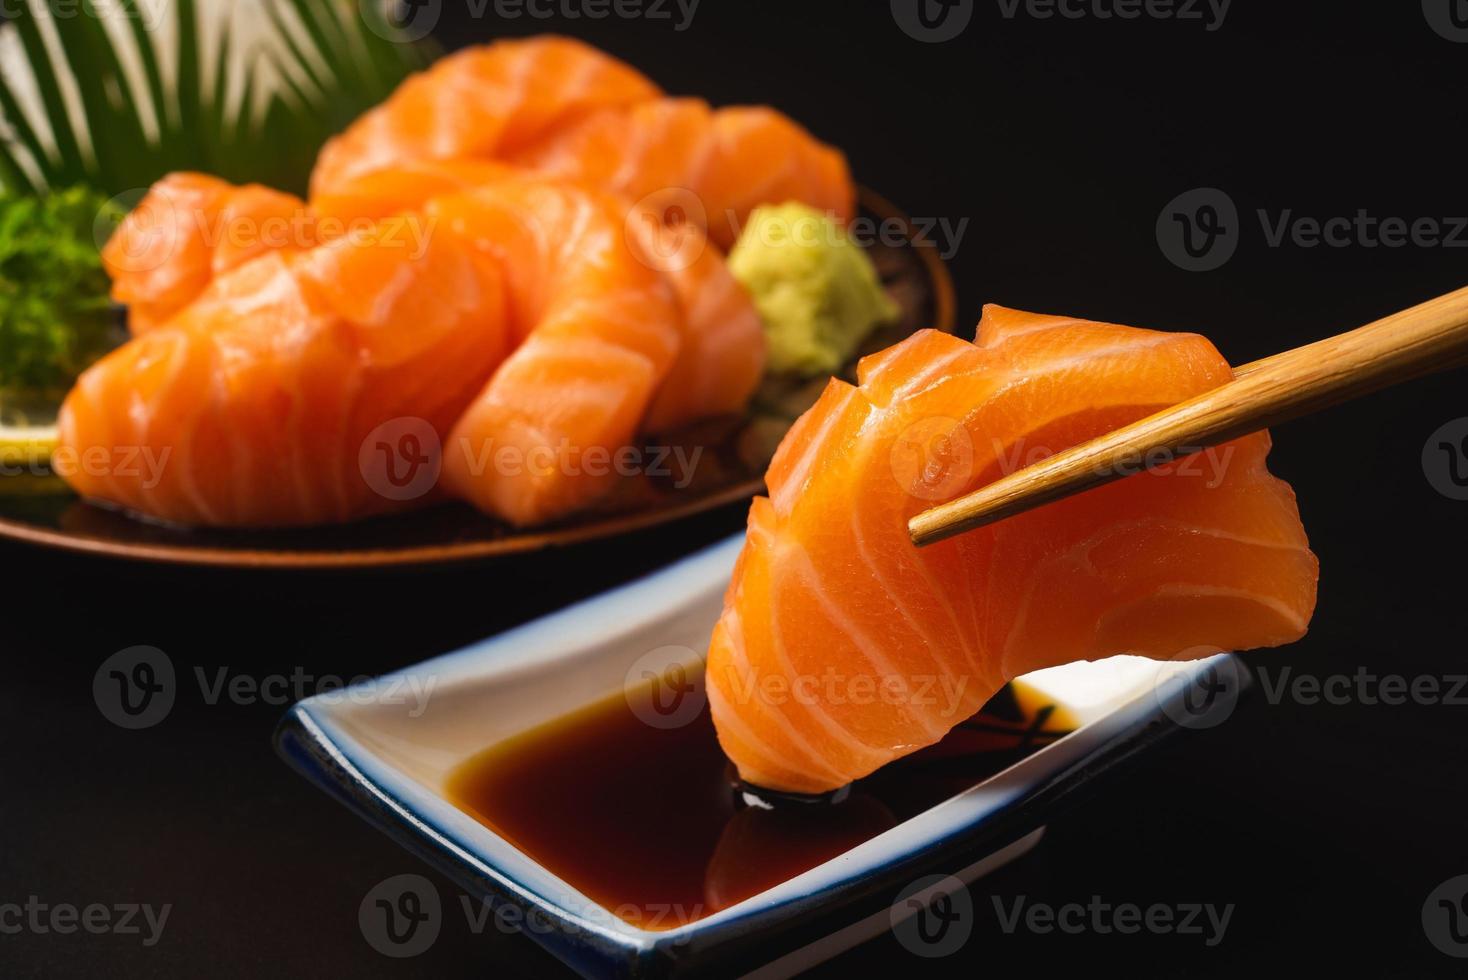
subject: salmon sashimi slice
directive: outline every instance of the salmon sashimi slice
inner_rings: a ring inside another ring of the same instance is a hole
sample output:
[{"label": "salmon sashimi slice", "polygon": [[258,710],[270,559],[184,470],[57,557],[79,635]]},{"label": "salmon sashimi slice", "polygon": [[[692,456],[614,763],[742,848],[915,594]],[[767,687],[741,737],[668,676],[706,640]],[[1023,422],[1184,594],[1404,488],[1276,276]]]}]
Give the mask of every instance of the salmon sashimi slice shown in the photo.
[{"label": "salmon sashimi slice", "polygon": [[423,161],[479,160],[513,163],[640,201],[652,195],[680,192],[696,203],[679,209],[693,215],[722,249],[731,248],[750,212],[757,206],[798,201],[846,221],[855,214],[856,190],[844,156],[777,111],[764,107],[734,107],[716,110],[701,100],[664,98],[659,88],[630,66],[581,43],[557,36],[501,42],[456,53],[410,79],[323,149],[311,178],[311,201],[340,196],[354,178]]},{"label": "salmon sashimi slice", "polygon": [[[414,470],[429,460],[430,441],[444,438],[508,352],[506,297],[500,266],[476,248],[442,228],[427,236],[403,216],[380,222],[370,235],[351,235],[308,252],[272,251],[214,279],[200,297],[163,325],[127,343],[84,373],[62,407],[56,469],[81,496],[188,526],[277,527],[343,522],[400,509],[420,496],[396,493],[400,465]],[[410,439],[415,457],[377,462],[372,437],[380,428],[398,425],[379,440],[390,453]]]},{"label": "salmon sashimi slice", "polygon": [[613,190],[634,201],[648,201],[693,217],[723,249],[732,247],[750,213],[759,205],[800,202],[830,215],[844,225],[856,214],[856,189],[843,153],[816,140],[810,133],[780,112],[764,107],[733,107],[715,110],[702,100],[669,98],[595,114],[518,155],[518,161],[543,172]]},{"label": "salmon sashimi slice", "polygon": [[312,176],[311,198],[333,193],[350,178],[418,160],[503,159],[581,117],[601,109],[634,104],[661,96],[659,88],[632,67],[583,43],[565,37],[547,36],[523,40],[507,40],[468,49],[437,61],[429,70],[410,77],[382,104],[371,110],[323,148]]},{"label": "salmon sashimi slice", "polygon": [[115,231],[100,254],[113,284],[112,299],[129,307],[129,326],[134,335],[144,333],[166,321],[203,292],[215,277],[271,250],[301,250],[317,244],[313,220],[303,200],[259,185],[236,186],[217,178],[197,173],[173,173],[155,184]]},{"label": "salmon sashimi slice", "polygon": [[974,343],[928,330],[861,362],[858,387],[836,380],[786,437],[767,475],[769,497],[758,498],[707,661],[709,698],[721,743],[745,780],[771,789],[807,793],[828,792],[929,744],[980,709],[1007,681],[1036,669],[1127,653],[1168,661],[1289,643],[1303,636],[1314,609],[1318,571],[1290,488],[1265,469],[1271,439],[1263,432],[920,550],[911,544],[905,527],[912,516],[1019,468],[1227,382],[1231,368],[1206,339],[988,307]]},{"label": "salmon sashimi slice", "polygon": [[444,458],[444,482],[451,493],[517,526],[543,523],[572,513],[607,493],[619,476],[615,460],[630,450],[656,395],[678,357],[682,334],[673,293],[661,273],[639,259],[628,241],[626,211],[616,198],[535,178],[505,180],[459,196],[435,199],[425,209],[426,218],[497,258],[505,270],[510,333],[517,346],[454,428]]},{"label": "salmon sashimi slice", "polygon": [[642,428],[650,433],[667,433],[699,420],[742,412],[763,379],[767,358],[767,343],[762,320],[750,294],[729,269],[726,255],[693,223],[668,223],[656,212],[625,204],[629,209],[628,239],[640,261],[661,272],[671,288],[676,306],[681,339],[678,357],[649,409]]},{"label": "salmon sashimi slice", "polygon": [[323,223],[336,222],[340,227],[365,218],[382,218],[420,210],[430,199],[456,194],[522,174],[521,168],[489,160],[440,160],[423,158],[398,164],[386,169],[367,172],[339,182],[331,193],[318,194],[311,200],[311,209]]},{"label": "salmon sashimi slice", "polygon": [[[643,423],[646,432],[667,432],[698,420],[742,411],[762,379],[766,361],[766,341],[760,316],[748,292],[729,271],[725,254],[707,238],[700,225],[690,222],[667,222],[663,214],[628,202],[620,199],[626,237],[640,261],[664,275],[677,305],[680,349]],[[421,209],[430,199],[509,180],[551,179],[509,165],[482,161],[420,161],[397,168],[365,174],[342,183],[335,194],[316,197],[312,204],[324,225],[333,218],[344,224],[363,216],[380,216]]]}]

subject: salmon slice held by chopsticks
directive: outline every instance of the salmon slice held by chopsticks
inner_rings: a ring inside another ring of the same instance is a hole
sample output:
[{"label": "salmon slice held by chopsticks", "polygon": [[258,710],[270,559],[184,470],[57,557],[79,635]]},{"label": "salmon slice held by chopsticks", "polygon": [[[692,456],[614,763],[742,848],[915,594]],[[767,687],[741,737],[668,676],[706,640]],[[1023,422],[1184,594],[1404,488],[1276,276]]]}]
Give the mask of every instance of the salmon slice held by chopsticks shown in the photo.
[{"label": "salmon slice held by chopsticks", "polygon": [[769,497],[758,498],[708,659],[709,698],[721,742],[745,780],[769,789],[806,793],[832,791],[944,736],[1017,676],[1046,667],[1129,652],[1167,661],[1289,643],[1303,636],[1314,609],[1318,571],[1290,487],[1268,473],[1269,435],[1250,435],[1194,457],[921,549],[911,544],[906,524],[913,515],[1043,458],[1226,383],[1233,372],[1205,338],[987,308],[975,343],[928,330],[863,361],[857,388],[837,380],[787,436],[768,474]]}]

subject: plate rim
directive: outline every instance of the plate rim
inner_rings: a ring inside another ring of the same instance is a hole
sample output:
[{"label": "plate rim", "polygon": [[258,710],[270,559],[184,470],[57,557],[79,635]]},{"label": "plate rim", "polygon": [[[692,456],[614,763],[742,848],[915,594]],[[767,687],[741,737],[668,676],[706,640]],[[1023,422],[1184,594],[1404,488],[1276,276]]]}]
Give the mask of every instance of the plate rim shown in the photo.
[{"label": "plate rim", "polygon": [[[676,522],[748,500],[763,492],[763,478],[741,483],[673,507],[615,515],[589,524],[520,533],[497,539],[353,551],[321,549],[290,550],[120,542],[85,534],[70,534],[0,516],[0,538],[62,552],[164,565],[221,568],[313,571],[362,570],[444,566],[586,544]],[[885,197],[863,185],[858,185],[859,205],[883,221],[902,221],[909,248],[916,252],[932,291],[934,306],[933,328],[952,334],[957,327],[956,292],[951,273],[936,247],[906,213]]]}]

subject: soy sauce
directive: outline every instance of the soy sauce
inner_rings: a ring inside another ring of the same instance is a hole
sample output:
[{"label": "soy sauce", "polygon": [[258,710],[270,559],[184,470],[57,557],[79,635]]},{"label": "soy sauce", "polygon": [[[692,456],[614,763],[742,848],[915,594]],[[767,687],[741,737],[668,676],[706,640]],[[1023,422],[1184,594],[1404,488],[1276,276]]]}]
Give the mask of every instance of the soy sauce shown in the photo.
[{"label": "soy sauce", "polygon": [[707,711],[682,727],[660,728],[645,723],[628,699],[620,695],[490,748],[451,773],[448,796],[459,807],[598,904],[643,929],[667,930],[707,916],[827,861],[968,788],[1064,735],[1074,725],[1064,711],[1027,689],[1013,685],[937,745],[896,762],[852,786],[839,802],[749,805],[738,790]]}]

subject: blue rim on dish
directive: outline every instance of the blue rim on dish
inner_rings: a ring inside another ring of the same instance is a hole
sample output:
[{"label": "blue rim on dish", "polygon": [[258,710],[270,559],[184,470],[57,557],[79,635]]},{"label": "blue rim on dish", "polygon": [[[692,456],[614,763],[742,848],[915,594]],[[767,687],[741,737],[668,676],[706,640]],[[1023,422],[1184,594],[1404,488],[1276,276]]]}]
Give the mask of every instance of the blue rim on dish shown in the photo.
[{"label": "blue rim on dish", "polygon": [[[647,931],[614,916],[450,802],[433,774],[442,757],[473,754],[417,733],[460,730],[454,711],[469,702],[543,713],[512,724],[522,731],[591,703],[610,678],[623,678],[630,655],[660,641],[694,644],[688,637],[711,630],[742,536],[711,547],[660,572],[480,643],[365,684],[301,701],[288,712],[276,734],[277,750],[290,765],[476,897],[513,904],[550,927],[530,931],[531,937],[583,975],[629,977],[795,971],[864,939],[861,923],[880,925],[900,889],[928,873],[974,877],[1031,847],[1061,799],[1154,742],[1198,717],[1198,692],[1210,690],[1221,668],[1236,679],[1235,692],[1248,684],[1247,670],[1231,655],[1177,665],[1088,663],[1049,671],[1051,690],[1089,692],[1106,670],[1126,678],[1121,699],[1098,697],[1086,708],[1056,694],[1081,720],[1081,727],[959,794],[801,875],[712,914],[667,931]],[[410,715],[382,691],[439,689],[440,718]],[[547,691],[576,687],[569,679],[599,675],[562,705],[544,704]]]}]

